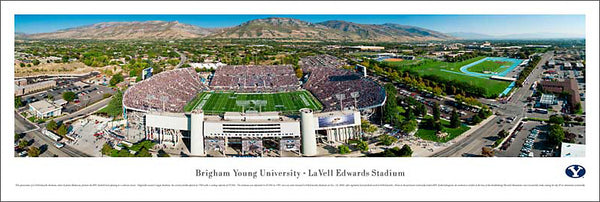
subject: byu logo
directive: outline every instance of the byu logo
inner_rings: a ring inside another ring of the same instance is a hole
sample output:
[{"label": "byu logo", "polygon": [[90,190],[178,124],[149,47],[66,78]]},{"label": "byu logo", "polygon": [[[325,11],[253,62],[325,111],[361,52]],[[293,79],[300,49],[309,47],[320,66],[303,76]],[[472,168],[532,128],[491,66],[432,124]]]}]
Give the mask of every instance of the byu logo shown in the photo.
[{"label": "byu logo", "polygon": [[565,171],[566,175],[572,178],[579,178],[584,176],[586,171],[584,167],[580,165],[570,165],[572,166],[568,166]]}]

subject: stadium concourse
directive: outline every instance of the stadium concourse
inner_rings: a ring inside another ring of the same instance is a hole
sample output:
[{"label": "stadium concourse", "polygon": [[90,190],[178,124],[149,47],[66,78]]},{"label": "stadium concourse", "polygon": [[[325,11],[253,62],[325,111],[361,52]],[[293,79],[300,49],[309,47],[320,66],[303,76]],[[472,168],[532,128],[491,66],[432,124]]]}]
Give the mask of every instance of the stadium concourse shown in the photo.
[{"label": "stadium concourse", "polygon": [[[191,111],[185,111],[184,107],[200,95],[217,91],[258,94],[265,93],[286,93],[303,91],[291,65],[229,65],[221,67],[214,73],[207,85],[200,81],[200,75],[192,68],[182,68],[160,73],[131,86],[123,95],[124,118],[127,122],[127,134],[133,135],[142,134],[146,139],[158,142],[158,146],[171,154],[193,156],[320,156],[328,154],[316,148],[320,145],[346,141],[361,137],[361,111],[367,111],[383,105],[386,98],[383,88],[378,84],[351,71],[340,68],[345,62],[327,54],[302,58],[302,67],[308,74],[308,81],[302,86],[312,93],[323,105],[323,110],[304,108],[292,113],[279,111],[264,112],[255,110],[237,111],[227,111],[217,114],[206,114],[202,109],[204,105],[192,105]],[[242,96],[229,96],[226,102],[240,104],[251,102],[255,104],[265,104],[269,100],[239,100]],[[336,94],[345,94],[345,100],[337,100]],[[341,101],[348,104],[341,108]]]}]

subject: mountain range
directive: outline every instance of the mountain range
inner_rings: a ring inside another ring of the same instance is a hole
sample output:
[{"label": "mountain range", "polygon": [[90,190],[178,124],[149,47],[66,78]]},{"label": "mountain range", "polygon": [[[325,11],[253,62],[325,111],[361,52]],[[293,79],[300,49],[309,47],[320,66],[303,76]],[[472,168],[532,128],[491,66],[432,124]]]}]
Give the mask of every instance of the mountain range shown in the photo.
[{"label": "mountain range", "polygon": [[38,39],[90,39],[105,40],[128,39],[178,39],[201,38],[253,38],[276,39],[299,39],[322,40],[349,41],[390,42],[454,40],[456,37],[436,31],[418,27],[388,23],[384,24],[361,24],[338,20],[313,23],[291,18],[272,17],[268,18],[251,20],[236,26],[224,28],[205,28],[175,21],[169,22],[164,21],[124,22],[106,22],[60,30],[55,32],[31,34],[15,33],[17,38]]}]

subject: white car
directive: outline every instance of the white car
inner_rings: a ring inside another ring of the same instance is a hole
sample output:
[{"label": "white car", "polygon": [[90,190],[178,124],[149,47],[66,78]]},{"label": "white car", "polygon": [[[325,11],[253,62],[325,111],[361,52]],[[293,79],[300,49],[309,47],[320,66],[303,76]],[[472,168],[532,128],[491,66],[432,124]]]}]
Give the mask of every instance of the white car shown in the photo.
[{"label": "white car", "polygon": [[55,142],[54,145],[56,147],[60,149],[60,148],[64,147],[64,144],[63,143]]}]

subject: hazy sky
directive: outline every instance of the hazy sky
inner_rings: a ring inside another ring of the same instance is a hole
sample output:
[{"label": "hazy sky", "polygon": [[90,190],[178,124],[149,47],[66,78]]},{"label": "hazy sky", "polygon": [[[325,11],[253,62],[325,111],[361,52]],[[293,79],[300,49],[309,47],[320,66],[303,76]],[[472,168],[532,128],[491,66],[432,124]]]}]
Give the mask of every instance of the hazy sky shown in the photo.
[{"label": "hazy sky", "polygon": [[585,36],[585,15],[580,15],[15,15],[15,32],[34,33],[51,32],[62,29],[102,22],[119,21],[143,21],[152,20],[175,21],[205,27],[225,27],[234,26],[249,20],[270,17],[289,17],[315,23],[330,20],[342,20],[358,23],[375,24],[392,23],[417,26],[446,33],[453,32],[469,32],[493,35],[498,35],[532,33],[560,33]]}]

